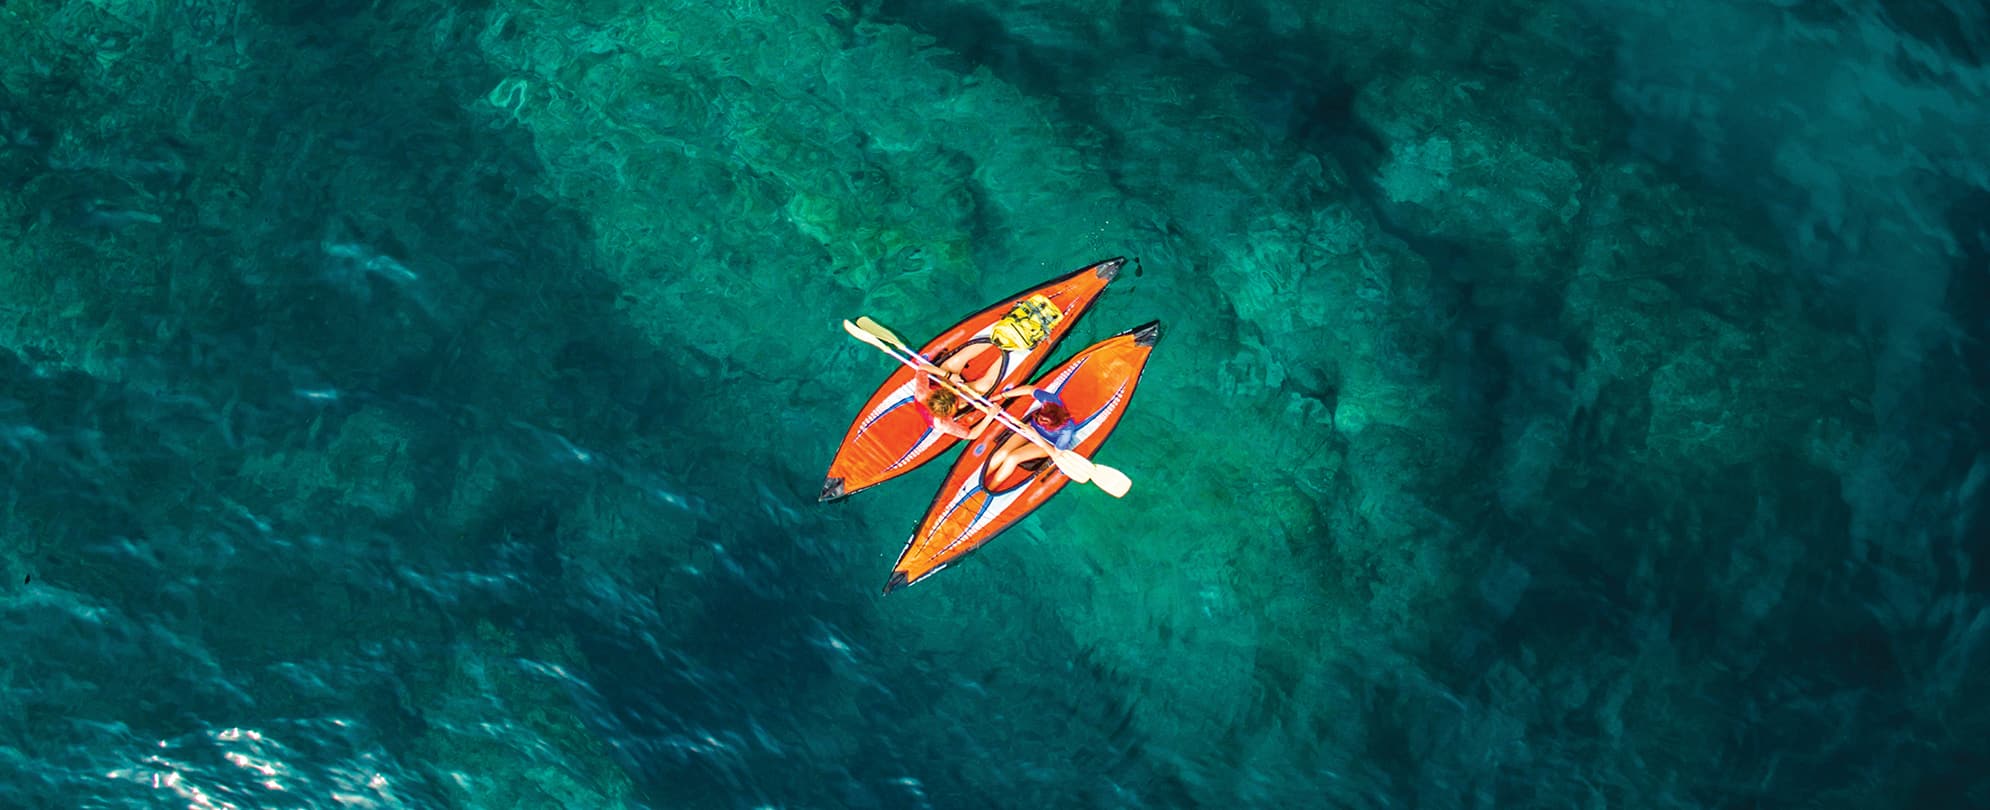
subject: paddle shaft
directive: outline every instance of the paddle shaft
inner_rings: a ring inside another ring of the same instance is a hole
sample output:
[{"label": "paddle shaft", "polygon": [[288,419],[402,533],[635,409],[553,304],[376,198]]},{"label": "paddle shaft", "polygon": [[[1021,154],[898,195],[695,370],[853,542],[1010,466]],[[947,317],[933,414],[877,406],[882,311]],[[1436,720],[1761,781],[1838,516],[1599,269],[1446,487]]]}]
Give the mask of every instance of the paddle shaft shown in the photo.
[{"label": "paddle shaft", "polygon": [[936,383],[960,396],[971,404],[1014,432],[1052,452],[1070,452],[1056,447],[1034,430],[1007,412],[1005,408],[976,392],[954,384],[947,376],[947,372],[917,352],[907,349],[903,356],[887,344],[875,343],[905,365],[928,374]]},{"label": "paddle shaft", "polygon": [[964,390],[952,384],[945,372],[881,325],[864,316],[858,324],[845,319],[844,328],[853,336],[880,349],[907,366],[935,377],[935,381],[967,399],[976,407],[1016,433],[1045,451],[1058,468],[1075,482],[1093,484],[1115,497],[1124,497],[1132,482],[1117,469],[1094,462],[1080,454],[1059,448],[996,405],[976,392]]},{"label": "paddle shaft", "polygon": [[[864,316],[856,323],[845,320],[845,329],[852,335],[885,351],[904,364],[925,372],[950,390],[962,396],[1012,430],[1024,431],[1024,426],[997,404],[976,392],[955,387],[947,377],[948,373],[922,354],[906,345],[886,328]],[[1054,453],[1059,450],[1040,439],[1037,443]],[[1030,430],[1026,438],[1042,439]]]}]

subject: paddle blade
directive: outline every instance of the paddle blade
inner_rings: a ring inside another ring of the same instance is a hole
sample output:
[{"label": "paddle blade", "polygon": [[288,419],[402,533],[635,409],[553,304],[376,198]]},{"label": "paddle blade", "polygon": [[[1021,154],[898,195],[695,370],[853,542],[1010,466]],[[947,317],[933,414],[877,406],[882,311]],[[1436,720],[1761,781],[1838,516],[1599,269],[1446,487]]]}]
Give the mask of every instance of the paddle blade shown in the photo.
[{"label": "paddle blade", "polygon": [[1050,459],[1066,477],[1078,483],[1090,483],[1094,477],[1095,467],[1089,460],[1080,455],[1064,451],[1054,451],[1050,453]]},{"label": "paddle blade", "polygon": [[944,374],[942,369],[924,361],[924,357],[909,351],[901,352],[874,335],[848,320],[843,320],[844,329],[852,336],[888,354],[902,363],[924,372]]},{"label": "paddle blade", "polygon": [[881,349],[889,351],[890,347],[883,343],[878,337],[846,318],[842,323],[845,331],[853,337]]},{"label": "paddle blade", "polygon": [[1130,489],[1131,481],[1125,474],[1115,468],[1104,465],[1095,464],[1092,469],[1093,474],[1092,483],[1116,498],[1123,498]]},{"label": "paddle blade", "polygon": [[860,316],[855,323],[858,327],[892,344],[897,347],[909,350],[909,347],[892,332],[868,316]]}]

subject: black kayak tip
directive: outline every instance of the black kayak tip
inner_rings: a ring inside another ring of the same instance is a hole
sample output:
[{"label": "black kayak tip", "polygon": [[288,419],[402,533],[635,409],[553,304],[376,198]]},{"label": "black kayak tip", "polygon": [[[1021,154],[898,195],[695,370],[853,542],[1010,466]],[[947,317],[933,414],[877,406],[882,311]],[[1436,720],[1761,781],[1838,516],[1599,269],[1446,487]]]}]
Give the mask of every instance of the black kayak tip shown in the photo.
[{"label": "black kayak tip", "polygon": [[1124,257],[1115,257],[1099,263],[1095,266],[1095,273],[1098,277],[1109,281],[1115,278],[1128,259]]},{"label": "black kayak tip", "polygon": [[828,477],[825,482],[819,497],[819,502],[826,502],[841,498],[846,495],[844,480],[840,477]]},{"label": "black kayak tip", "polygon": [[1132,332],[1136,345],[1151,347],[1158,343],[1164,332],[1161,322],[1156,320],[1135,328]]},{"label": "black kayak tip", "polygon": [[909,586],[909,580],[906,572],[899,570],[894,570],[891,576],[885,584],[882,591],[882,595],[887,595],[899,588]]}]

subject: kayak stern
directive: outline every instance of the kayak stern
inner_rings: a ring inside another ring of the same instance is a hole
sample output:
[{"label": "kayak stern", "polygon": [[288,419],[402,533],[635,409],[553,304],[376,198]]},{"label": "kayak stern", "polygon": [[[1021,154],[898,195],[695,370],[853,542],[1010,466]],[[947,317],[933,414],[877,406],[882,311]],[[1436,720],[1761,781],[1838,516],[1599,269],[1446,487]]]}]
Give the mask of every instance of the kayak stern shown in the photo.
[{"label": "kayak stern", "polygon": [[847,495],[843,478],[833,476],[827,478],[819,496],[819,502],[828,502],[842,498]]}]

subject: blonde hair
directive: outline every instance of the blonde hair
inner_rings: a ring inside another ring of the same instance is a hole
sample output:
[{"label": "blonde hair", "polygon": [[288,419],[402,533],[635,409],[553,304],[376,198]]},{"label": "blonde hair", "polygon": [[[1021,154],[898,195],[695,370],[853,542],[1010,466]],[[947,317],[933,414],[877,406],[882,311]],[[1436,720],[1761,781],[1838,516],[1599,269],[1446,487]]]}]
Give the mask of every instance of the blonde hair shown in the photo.
[{"label": "blonde hair", "polygon": [[961,404],[960,397],[954,392],[944,387],[936,387],[928,394],[925,405],[937,416],[948,417],[960,408]]}]

